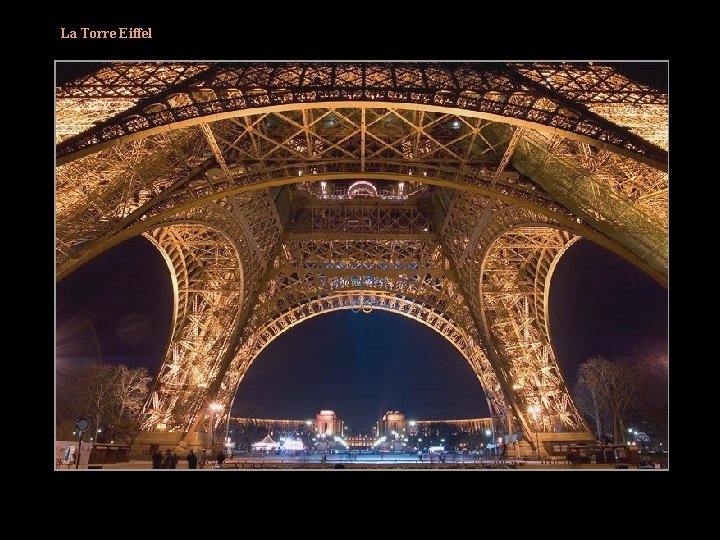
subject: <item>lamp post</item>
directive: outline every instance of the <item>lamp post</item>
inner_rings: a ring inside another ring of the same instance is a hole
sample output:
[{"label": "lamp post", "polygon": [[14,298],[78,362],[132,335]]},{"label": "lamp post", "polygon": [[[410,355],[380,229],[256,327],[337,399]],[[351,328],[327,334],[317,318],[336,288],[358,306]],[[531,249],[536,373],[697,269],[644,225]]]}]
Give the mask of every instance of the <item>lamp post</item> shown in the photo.
[{"label": "lamp post", "polygon": [[219,412],[223,409],[222,405],[218,403],[213,403],[209,406],[211,413],[211,452],[214,456],[215,441],[214,428],[214,422],[215,414]]}]

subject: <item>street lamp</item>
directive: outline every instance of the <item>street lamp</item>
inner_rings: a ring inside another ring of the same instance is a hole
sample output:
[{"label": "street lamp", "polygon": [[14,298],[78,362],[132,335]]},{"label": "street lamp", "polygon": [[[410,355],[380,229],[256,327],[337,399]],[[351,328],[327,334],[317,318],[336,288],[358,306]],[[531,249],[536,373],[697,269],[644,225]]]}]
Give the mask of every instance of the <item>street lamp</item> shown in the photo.
[{"label": "street lamp", "polygon": [[533,417],[535,425],[535,429],[536,449],[538,456],[538,460],[540,456],[540,452],[538,440],[538,422],[537,418],[541,411],[540,405],[533,405],[528,407],[528,411]]},{"label": "street lamp", "polygon": [[220,403],[213,403],[209,406],[211,413],[211,451],[214,455],[215,442],[214,429],[214,418],[216,413],[222,411],[223,407]]}]

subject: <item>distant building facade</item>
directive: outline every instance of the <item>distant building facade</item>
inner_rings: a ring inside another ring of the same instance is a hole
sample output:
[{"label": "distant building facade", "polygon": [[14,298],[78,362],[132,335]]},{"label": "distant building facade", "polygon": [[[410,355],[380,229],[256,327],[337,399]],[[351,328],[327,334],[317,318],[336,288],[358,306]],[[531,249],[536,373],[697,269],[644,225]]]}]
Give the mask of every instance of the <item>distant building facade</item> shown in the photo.
[{"label": "distant building facade", "polygon": [[333,410],[321,410],[316,416],[313,422],[313,430],[317,435],[336,436],[343,436],[344,432],[344,426],[343,421],[339,420]]},{"label": "distant building facade", "polygon": [[345,438],[345,442],[347,443],[349,449],[354,450],[367,450],[372,449],[376,439],[375,437],[368,435],[353,435]]},{"label": "distant building facade", "polygon": [[376,434],[379,437],[391,435],[393,431],[400,435],[407,433],[407,422],[404,414],[399,411],[387,411],[377,423]]},{"label": "distant building facade", "polygon": [[472,419],[460,419],[418,420],[412,423],[412,428],[411,433],[429,436],[435,433],[437,435],[442,428],[451,429],[455,434],[464,433],[492,432],[494,428],[492,418],[476,418]]}]

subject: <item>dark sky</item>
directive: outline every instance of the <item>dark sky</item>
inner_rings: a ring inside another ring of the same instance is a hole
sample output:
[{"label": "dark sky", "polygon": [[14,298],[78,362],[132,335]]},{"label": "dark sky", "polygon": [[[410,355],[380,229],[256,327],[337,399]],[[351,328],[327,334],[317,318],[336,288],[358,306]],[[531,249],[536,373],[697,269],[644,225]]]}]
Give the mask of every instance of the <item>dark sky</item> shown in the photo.
[{"label": "dark sky", "polygon": [[[399,409],[416,418],[478,417],[487,415],[486,401],[478,381],[460,354],[443,338],[425,326],[400,315],[376,311],[369,314],[342,311],[319,316],[294,327],[274,341],[251,367],[236,396],[235,413],[280,418],[304,418],[321,408],[333,408],[353,428],[365,432],[386,409]],[[168,270],[154,247],[143,238],[132,239],[95,258],[57,285],[58,385],[60,399],[64,396],[66,367],[91,359],[131,365],[143,365],[156,372],[162,360],[170,332],[171,292]],[[570,248],[557,266],[550,297],[551,330],[560,365],[570,386],[574,381],[577,364],[595,354],[641,362],[649,356],[667,356],[667,290],[625,261],[588,241],[580,241]]]}]

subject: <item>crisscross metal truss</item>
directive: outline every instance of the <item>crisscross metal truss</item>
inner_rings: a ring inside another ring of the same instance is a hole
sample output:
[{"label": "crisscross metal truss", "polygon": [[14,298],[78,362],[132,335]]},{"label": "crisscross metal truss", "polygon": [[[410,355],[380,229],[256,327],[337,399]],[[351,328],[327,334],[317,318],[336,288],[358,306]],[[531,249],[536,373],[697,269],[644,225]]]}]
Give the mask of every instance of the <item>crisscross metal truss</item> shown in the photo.
[{"label": "crisscross metal truss", "polygon": [[572,140],[476,118],[447,113],[388,108],[335,108],[286,111],[226,119],[124,142],[60,166],[57,173],[58,272],[61,277],[101,251],[185,206],[193,206],[267,185],[336,179],[411,179],[496,196],[506,201],[585,221],[637,257],[660,282],[667,278],[667,174],[631,159]]},{"label": "crisscross metal truss", "polygon": [[[527,435],[535,431],[588,431],[568,394],[552,350],[547,315],[547,304],[550,282],[556,262],[564,251],[577,237],[558,228],[558,222],[543,215],[485,198],[462,194],[457,197],[443,228],[443,239],[465,290],[478,292],[467,296],[470,308],[488,343],[489,357],[521,429]],[[527,419],[528,409],[542,402],[542,413],[536,413],[533,421],[542,424],[530,425]],[[479,216],[479,220],[469,222],[466,216],[472,211]]]},{"label": "crisscross metal truss", "polygon": [[[162,92],[156,93],[118,116],[61,143],[57,155],[64,156],[143,131],[209,116],[267,107],[330,102],[409,103],[425,106],[461,109],[562,130],[570,134],[608,144],[648,159],[666,162],[666,156],[661,149],[589,110],[581,103],[589,96],[596,96],[594,103],[612,103],[619,107],[627,104],[636,107],[667,103],[664,95],[629,80],[609,67],[559,65],[552,69],[532,68],[521,69],[513,64],[476,65],[470,64],[371,64],[367,63],[303,64],[284,63],[280,64],[216,64],[199,75]],[[84,79],[67,86],[58,95],[58,99],[79,94],[99,100],[118,95],[111,68],[107,67],[108,92]],[[150,93],[139,88],[135,95],[144,97]],[[535,81],[537,72],[548,85]],[[138,75],[140,87],[144,75]],[[604,100],[596,98],[601,95],[609,96]]]},{"label": "crisscross metal truss", "polygon": [[145,430],[198,431],[212,399],[224,405],[217,424],[227,417],[236,389],[255,358],[278,334],[310,317],[338,309],[383,309],[414,318],[446,336],[467,359],[487,393],[497,425],[511,424],[533,446],[532,432],[587,432],[564,386],[551,346],[547,310],[549,284],[557,260],[577,236],[586,237],[617,253],[666,284],[668,247],[667,96],[628,79],[612,67],[594,64],[440,64],[290,63],[264,64],[181,63],[118,63],[57,89],[56,258],[59,279],[113,245],[138,234],[146,234],[164,255],[173,276],[175,311],[170,347],[142,416]]},{"label": "crisscross metal truss", "polygon": [[298,206],[293,213],[291,225],[291,232],[302,233],[312,233],[323,235],[330,233],[343,233],[352,232],[360,234],[364,233],[378,235],[378,234],[413,235],[428,232],[431,226],[430,218],[414,203],[401,204],[385,203],[377,199],[367,201],[343,202],[335,204],[311,204]]},{"label": "crisscross metal truss", "polygon": [[207,70],[210,65],[199,63],[117,63],[109,64],[96,72],[77,80],[59,89],[57,94],[56,123],[56,133],[59,141],[82,132],[137,104],[141,99],[156,95]]},{"label": "crisscross metal truss", "polygon": [[249,310],[255,298],[252,293],[257,287],[268,265],[269,253],[279,237],[279,227],[270,209],[271,201],[267,192],[260,191],[179,213],[144,235],[155,244],[167,262],[173,284],[175,304],[170,346],[143,413],[143,428],[187,432],[198,420],[198,415],[209,394],[215,393],[218,382],[226,368],[228,351],[237,338],[240,320]]},{"label": "crisscross metal truss", "polygon": [[506,408],[499,384],[488,361],[459,286],[453,279],[448,260],[444,257],[439,243],[433,234],[422,240],[316,240],[292,239],[283,241],[280,254],[269,276],[266,288],[259,294],[257,306],[248,319],[241,345],[225,376],[218,398],[227,410],[246,371],[264,348],[284,331],[311,317],[339,309],[371,310],[380,309],[395,312],[412,318],[430,327],[445,337],[463,354],[478,377],[498,419],[505,418]]},{"label": "crisscross metal truss", "polygon": [[163,254],[173,270],[175,295],[177,302],[170,348],[156,380],[146,412],[144,428],[177,429],[188,428],[203,402],[204,394],[210,382],[217,377],[223,357],[227,350],[231,334],[226,329],[235,326],[243,296],[242,270],[236,249],[221,232],[198,224],[178,224],[156,229],[147,235]]},{"label": "crisscross metal truss", "polygon": [[518,406],[526,412],[532,411],[533,431],[549,432],[560,431],[583,431],[587,429],[571,400],[557,365],[551,345],[547,314],[547,293],[550,275],[557,259],[575,237],[566,232],[547,227],[522,227],[505,233],[494,242],[485,259],[480,290],[486,329],[497,354],[506,363],[508,377],[517,396]]}]

